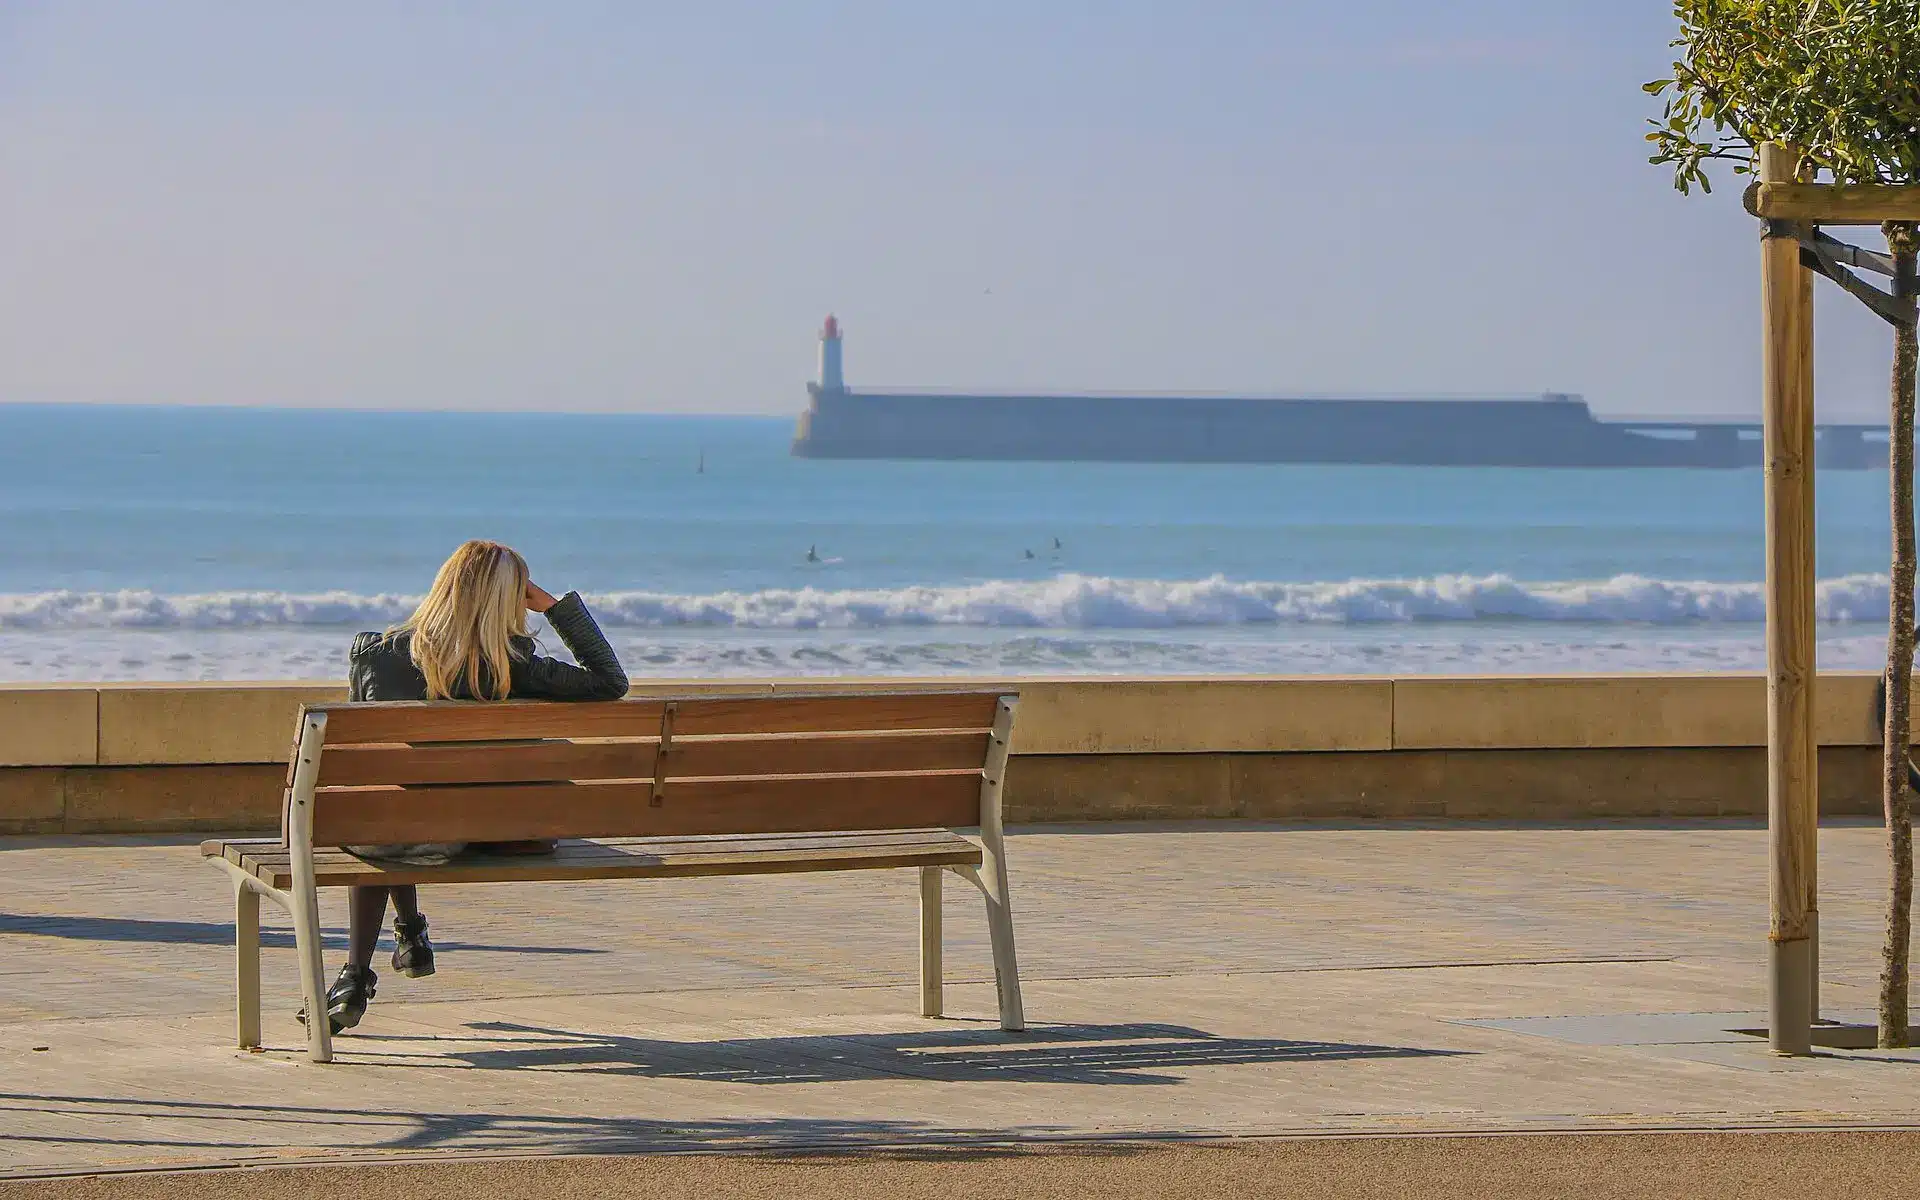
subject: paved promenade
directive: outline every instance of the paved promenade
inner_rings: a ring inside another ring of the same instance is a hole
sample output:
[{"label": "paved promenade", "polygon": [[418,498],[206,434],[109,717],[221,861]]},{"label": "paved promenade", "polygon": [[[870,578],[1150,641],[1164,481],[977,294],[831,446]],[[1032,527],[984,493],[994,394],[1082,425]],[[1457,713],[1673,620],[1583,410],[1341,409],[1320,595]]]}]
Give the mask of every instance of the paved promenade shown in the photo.
[{"label": "paved promenade", "polygon": [[[475,1156],[1296,1134],[1920,1126],[1920,1054],[1837,1049],[1810,1060],[1777,1060],[1750,1034],[1764,1004],[1765,832],[1750,826],[1302,826],[1217,822],[1182,826],[1098,825],[1018,831],[1011,843],[1013,890],[1030,1032],[1006,1036],[992,1020],[989,959],[976,894],[954,880],[947,891],[948,1019],[915,1017],[915,880],[912,873],[445,889],[424,894],[442,960],[438,977],[412,982],[383,969],[378,1001],[330,1067],[303,1061],[285,916],[268,906],[266,1053],[232,1050],[228,886],[185,839],[0,839],[0,1176],[81,1169]],[[1859,824],[1822,832],[1826,1007],[1862,1018],[1872,1005],[1883,869],[1879,830]],[[343,921],[342,895],[327,892],[322,916]]]}]

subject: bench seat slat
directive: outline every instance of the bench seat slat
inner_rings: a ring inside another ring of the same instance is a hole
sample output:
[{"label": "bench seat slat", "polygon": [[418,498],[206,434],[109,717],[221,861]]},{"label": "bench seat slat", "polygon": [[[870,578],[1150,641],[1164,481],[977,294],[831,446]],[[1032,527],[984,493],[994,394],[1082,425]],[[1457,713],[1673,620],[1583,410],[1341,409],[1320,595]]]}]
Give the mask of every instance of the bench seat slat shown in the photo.
[{"label": "bench seat slat", "polygon": [[[783,838],[667,839],[616,839],[563,842],[552,856],[464,856],[443,866],[372,863],[338,850],[315,853],[315,885],[469,883],[651,878],[828,871],[950,865],[980,866],[983,852],[973,841],[942,829],[882,834],[830,834]],[[288,850],[270,839],[203,843],[202,853],[226,858],[270,886],[284,890],[292,884]]]},{"label": "bench seat slat", "polygon": [[[538,872],[541,863],[569,866],[587,862],[630,863],[638,855],[662,861],[687,862],[706,859],[736,861],[744,857],[836,855],[852,846],[864,854],[941,852],[962,847],[961,842],[945,839],[887,843],[852,842],[803,846],[765,846],[730,850],[661,848],[652,846],[610,846],[595,840],[567,841],[551,856],[495,856],[473,853],[460,856],[459,864],[512,865]],[[316,854],[316,868],[359,872],[363,864],[370,870],[398,870],[408,864],[375,862],[343,851]],[[291,867],[289,857],[283,852],[243,853],[238,865],[277,872]]]},{"label": "bench seat slat", "polygon": [[[599,850],[624,850],[634,847],[677,853],[727,853],[755,849],[803,849],[815,846],[840,846],[851,840],[870,845],[913,845],[931,842],[948,842],[959,835],[938,827],[914,829],[858,832],[762,833],[652,837],[614,837],[563,841],[562,846],[570,853],[589,853]],[[240,854],[259,859],[290,856],[287,845],[276,837],[210,839],[200,843],[200,854],[211,857],[225,856],[238,864]],[[315,847],[316,862],[331,856],[356,857],[335,847]]]},{"label": "bench seat slat", "polygon": [[[851,838],[866,844],[917,844],[959,836],[945,829],[926,828],[882,831],[800,833],[763,833],[653,837],[613,837],[563,842],[564,846],[581,848],[642,846],[682,853],[725,852],[757,848],[805,848],[814,844],[839,845]],[[257,858],[290,854],[285,842],[273,837],[207,839],[199,845],[200,854],[209,857],[225,856],[238,864],[240,854]],[[331,847],[316,847],[316,861],[331,855],[348,855],[346,851]]]},{"label": "bench seat slat", "polygon": [[928,774],[677,780],[667,784],[662,805],[653,806],[651,780],[541,784],[321,789],[316,795],[313,838],[317,845],[370,844],[446,841],[501,841],[528,838],[643,836],[758,832],[779,833],[973,826],[979,824],[980,771],[972,770]]}]

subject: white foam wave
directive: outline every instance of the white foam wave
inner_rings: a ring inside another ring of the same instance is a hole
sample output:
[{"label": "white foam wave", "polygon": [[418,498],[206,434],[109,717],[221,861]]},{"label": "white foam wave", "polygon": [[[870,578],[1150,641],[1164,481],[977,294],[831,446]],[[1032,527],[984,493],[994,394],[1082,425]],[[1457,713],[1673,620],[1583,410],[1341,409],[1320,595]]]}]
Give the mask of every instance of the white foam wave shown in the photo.
[{"label": "white foam wave", "polygon": [[409,615],[419,598],[388,594],[362,595],[338,591],[309,594],[294,594],[271,591],[242,591],[168,596],[140,589],[109,592],[60,591],[0,595],[0,630],[106,629],[199,630],[317,626],[383,627]]},{"label": "white foam wave", "polygon": [[[839,590],[810,588],[687,594],[636,591],[589,595],[589,603],[606,627],[810,630],[951,627],[1059,629],[1174,629],[1257,625],[1528,621],[1663,625],[1760,622],[1764,614],[1763,585],[1753,582],[1672,581],[1623,574],[1606,580],[1529,582],[1503,575],[1325,582],[1121,579],[1068,574],[1042,581],[991,581],[965,585]],[[382,628],[409,614],[418,597],[395,594],[232,592],[177,596],[130,590],[114,592],[61,591],[0,596],[0,630],[136,629],[183,630],[320,627]],[[1884,623],[1888,605],[1888,578],[1864,573],[1819,582],[1816,609],[1821,621]]]}]

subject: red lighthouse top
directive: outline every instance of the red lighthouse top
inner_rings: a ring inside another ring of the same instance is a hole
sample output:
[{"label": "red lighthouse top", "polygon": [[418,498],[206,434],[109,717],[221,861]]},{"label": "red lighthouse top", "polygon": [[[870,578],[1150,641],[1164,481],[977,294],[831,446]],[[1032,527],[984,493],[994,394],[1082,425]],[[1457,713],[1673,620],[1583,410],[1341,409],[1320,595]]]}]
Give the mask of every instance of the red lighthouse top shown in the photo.
[{"label": "red lighthouse top", "polygon": [[834,315],[830,314],[826,317],[821,336],[825,339],[831,340],[840,338],[840,329],[837,319]]}]

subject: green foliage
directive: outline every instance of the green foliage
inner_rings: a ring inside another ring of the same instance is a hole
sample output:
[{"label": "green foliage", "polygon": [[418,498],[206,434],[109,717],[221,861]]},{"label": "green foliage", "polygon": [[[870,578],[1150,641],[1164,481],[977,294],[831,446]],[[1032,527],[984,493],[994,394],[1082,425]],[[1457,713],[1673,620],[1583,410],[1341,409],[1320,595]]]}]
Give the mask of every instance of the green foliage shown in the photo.
[{"label": "green foliage", "polygon": [[1711,191],[1705,167],[1714,160],[1732,160],[1735,173],[1750,173],[1757,144],[1774,140],[1803,148],[1803,166],[1841,183],[1920,183],[1920,0],[1675,0],[1674,10],[1681,27],[1672,77],[1645,84],[1648,94],[1666,97],[1662,117],[1650,121],[1655,164],[1674,164],[1676,187],[1685,194],[1694,184]]}]

